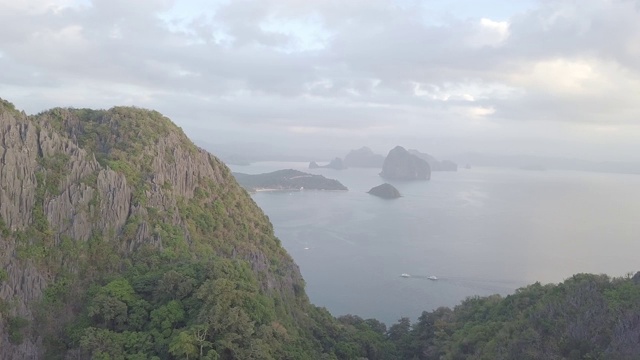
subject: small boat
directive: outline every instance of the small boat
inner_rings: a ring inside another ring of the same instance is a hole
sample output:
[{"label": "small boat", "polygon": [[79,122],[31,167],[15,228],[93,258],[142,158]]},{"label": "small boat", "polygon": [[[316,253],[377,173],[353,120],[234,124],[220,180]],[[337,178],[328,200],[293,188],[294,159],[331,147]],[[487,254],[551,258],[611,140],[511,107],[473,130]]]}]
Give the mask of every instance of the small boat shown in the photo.
[{"label": "small boat", "polygon": [[429,276],[428,279],[431,280],[438,280],[438,278],[437,277],[432,275],[433,276]]},{"label": "small boat", "polygon": [[401,274],[401,277],[407,278],[411,276],[410,275],[406,273],[402,273],[404,274]]}]

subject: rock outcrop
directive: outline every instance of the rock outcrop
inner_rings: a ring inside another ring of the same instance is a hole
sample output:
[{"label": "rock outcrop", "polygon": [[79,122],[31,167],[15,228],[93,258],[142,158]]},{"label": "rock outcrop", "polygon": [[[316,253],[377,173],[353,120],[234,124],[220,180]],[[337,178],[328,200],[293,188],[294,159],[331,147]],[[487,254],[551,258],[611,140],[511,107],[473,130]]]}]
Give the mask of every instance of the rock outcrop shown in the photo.
[{"label": "rock outcrop", "polygon": [[309,169],[324,168],[328,168],[337,170],[341,170],[346,169],[346,167],[343,162],[341,158],[335,158],[328,164],[323,166],[319,165],[314,161],[310,162],[309,167]]},{"label": "rock outcrop", "polygon": [[385,199],[393,199],[401,197],[400,193],[395,187],[388,183],[384,183],[369,190],[368,193]]},{"label": "rock outcrop", "polygon": [[370,148],[366,147],[359,148],[361,149],[352,150],[345,156],[344,160],[344,164],[346,167],[363,168],[381,168],[383,164],[385,157],[379,154],[375,154]]},{"label": "rock outcrop", "polygon": [[429,180],[430,178],[431,170],[429,165],[425,160],[421,159],[415,155],[409,153],[407,150],[400,146],[397,146],[391,150],[385,159],[380,176],[386,179],[393,180]]},{"label": "rock outcrop", "polygon": [[[115,108],[104,111],[81,109],[55,109],[33,116],[17,111],[13,105],[0,98],[0,359],[38,359],[44,356],[44,339],[50,329],[73,319],[72,306],[58,314],[49,314],[55,319],[47,326],[36,319],[37,306],[49,287],[64,278],[70,288],[119,271],[127,266],[130,257],[139,251],[193,251],[193,257],[213,255],[243,259],[249,262],[262,290],[277,297],[297,297],[304,285],[298,268],[276,239],[269,221],[235,180],[226,166],[214,156],[192,144],[179,128],[157,112],[133,108]],[[102,253],[91,253],[100,243]]]}]

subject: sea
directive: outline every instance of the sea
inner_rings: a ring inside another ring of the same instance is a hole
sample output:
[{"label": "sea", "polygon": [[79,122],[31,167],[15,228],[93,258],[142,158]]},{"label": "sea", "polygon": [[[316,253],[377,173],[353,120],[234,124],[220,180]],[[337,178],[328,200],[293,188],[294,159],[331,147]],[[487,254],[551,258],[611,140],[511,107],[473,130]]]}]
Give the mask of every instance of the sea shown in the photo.
[{"label": "sea", "polygon": [[276,234],[300,268],[311,303],[328,309],[334,316],[352,314],[365,318],[375,318],[391,325],[403,316],[415,321],[423,311],[431,311],[441,306],[453,307],[468,297],[498,294],[506,296],[531,283],[557,283],[577,273],[602,273],[617,277],[628,276],[640,270],[640,175],[633,175],[552,170],[540,171],[498,168],[463,168],[455,172],[433,172],[429,181],[389,182],[401,192],[402,198],[387,200],[366,193],[373,187],[386,182],[379,175],[379,169],[308,169],[308,162],[261,162],[245,166],[230,165],[232,171],[254,174],[284,169],[295,169],[336,179],[348,187],[349,191],[279,191],[255,193],[251,196],[273,223]]}]

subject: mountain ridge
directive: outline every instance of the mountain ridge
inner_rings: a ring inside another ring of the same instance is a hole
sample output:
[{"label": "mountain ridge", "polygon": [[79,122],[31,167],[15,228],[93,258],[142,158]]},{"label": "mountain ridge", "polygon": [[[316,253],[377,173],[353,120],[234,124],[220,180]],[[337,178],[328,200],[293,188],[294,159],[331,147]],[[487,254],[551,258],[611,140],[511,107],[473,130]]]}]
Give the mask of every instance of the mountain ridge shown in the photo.
[{"label": "mountain ridge", "polygon": [[[198,261],[218,256],[246,261],[258,282],[260,292],[308,304],[299,269],[274,236],[271,224],[247,193],[236,182],[227,167],[215,157],[192,144],[180,129],[157,112],[134,108],[118,107],[106,110],[68,109],[57,108],[28,117],[4,100],[0,109],[1,164],[0,175],[3,186],[0,196],[3,240],[1,258],[6,278],[0,285],[0,298],[9,310],[4,311],[10,323],[16,319],[33,324],[37,317],[35,304],[47,297],[47,290],[63,279],[73,279],[72,284],[91,283],[116,274],[132,266],[132,256],[143,252],[154,253],[165,262]],[[1,332],[0,358],[37,358],[42,355],[44,337],[29,329],[18,343],[12,342],[8,331]],[[292,302],[281,301],[281,312],[289,318],[297,316]],[[71,252],[79,254],[77,258],[70,257]]]}]

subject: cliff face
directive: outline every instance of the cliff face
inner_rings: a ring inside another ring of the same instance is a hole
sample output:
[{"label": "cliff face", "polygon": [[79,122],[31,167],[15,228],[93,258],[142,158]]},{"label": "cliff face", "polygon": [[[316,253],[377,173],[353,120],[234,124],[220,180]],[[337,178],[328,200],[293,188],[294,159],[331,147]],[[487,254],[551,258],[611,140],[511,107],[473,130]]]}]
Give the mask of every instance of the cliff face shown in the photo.
[{"label": "cliff face", "polygon": [[410,153],[400,145],[391,150],[385,159],[380,176],[386,179],[393,180],[430,180],[431,170],[427,162]]},{"label": "cliff face", "polygon": [[384,155],[375,154],[370,148],[366,147],[359,148],[361,149],[352,150],[345,156],[344,163],[346,167],[367,168],[381,168],[383,164],[384,160]]},{"label": "cliff face", "polygon": [[[0,102],[0,359],[34,359],[43,357],[45,335],[38,331],[36,321],[37,304],[41,302],[48,288],[63,279],[71,279],[72,283],[88,283],[109,273],[117,273],[127,266],[127,259],[142,249],[181,259],[221,256],[246,260],[250,264],[262,292],[278,297],[305,297],[296,290],[304,285],[297,267],[279,244],[267,219],[244,190],[239,187],[228,169],[215,157],[193,145],[176,126],[156,112],[131,108],[116,108],[106,111],[56,109],[28,117],[8,102]],[[101,245],[103,253],[93,250]],[[111,254],[105,261],[104,252]]]}]

